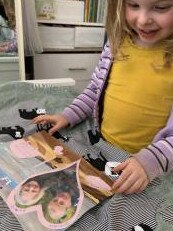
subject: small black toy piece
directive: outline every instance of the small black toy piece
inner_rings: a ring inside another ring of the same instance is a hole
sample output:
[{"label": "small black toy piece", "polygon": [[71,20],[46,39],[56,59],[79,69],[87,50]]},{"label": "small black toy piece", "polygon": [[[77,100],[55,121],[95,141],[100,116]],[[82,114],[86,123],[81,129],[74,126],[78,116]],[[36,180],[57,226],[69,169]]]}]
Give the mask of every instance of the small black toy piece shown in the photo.
[{"label": "small black toy piece", "polygon": [[95,158],[92,158],[92,154],[89,153],[85,156],[83,156],[84,159],[89,162],[89,163],[100,171],[104,171],[105,170],[105,166],[107,162],[107,159],[103,156],[101,152],[100,152],[97,158],[93,159]]},{"label": "small black toy piece", "polygon": [[21,118],[29,120],[31,120],[40,115],[42,115],[46,114],[46,110],[45,109],[41,109],[35,108],[30,111],[25,110],[27,109],[19,109],[19,113]]},{"label": "small black toy piece", "polygon": [[92,145],[93,145],[99,142],[100,138],[100,134],[96,129],[95,131],[95,135],[94,132],[92,130],[88,130],[88,134],[89,140],[91,144]]},{"label": "small black toy piece", "polygon": [[24,132],[25,132],[24,129],[20,126],[15,126],[13,127],[2,127],[0,131],[0,134],[6,134],[10,135],[15,139],[19,139],[23,138]]}]

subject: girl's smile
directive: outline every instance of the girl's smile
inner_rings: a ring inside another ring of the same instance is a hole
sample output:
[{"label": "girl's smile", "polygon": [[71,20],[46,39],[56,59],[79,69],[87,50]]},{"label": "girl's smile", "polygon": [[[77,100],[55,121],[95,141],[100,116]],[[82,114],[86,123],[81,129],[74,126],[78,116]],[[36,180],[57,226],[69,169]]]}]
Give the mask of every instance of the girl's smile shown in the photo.
[{"label": "girl's smile", "polygon": [[160,30],[150,30],[140,29],[139,27],[138,31],[138,35],[141,39],[145,40],[143,39],[148,40],[154,39],[155,35],[156,37],[157,35],[159,31]]}]

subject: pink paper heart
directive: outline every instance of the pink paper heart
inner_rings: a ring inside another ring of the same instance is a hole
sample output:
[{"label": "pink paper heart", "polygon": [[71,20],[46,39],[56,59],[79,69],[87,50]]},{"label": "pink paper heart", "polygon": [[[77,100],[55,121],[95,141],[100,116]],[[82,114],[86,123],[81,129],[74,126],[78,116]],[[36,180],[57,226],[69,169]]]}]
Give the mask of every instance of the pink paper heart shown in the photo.
[{"label": "pink paper heart", "polygon": [[10,148],[13,154],[14,155],[18,158],[30,158],[38,156],[42,155],[41,154],[39,151],[29,144],[29,142],[28,142],[23,139],[19,139],[19,140],[12,141],[10,144]]}]

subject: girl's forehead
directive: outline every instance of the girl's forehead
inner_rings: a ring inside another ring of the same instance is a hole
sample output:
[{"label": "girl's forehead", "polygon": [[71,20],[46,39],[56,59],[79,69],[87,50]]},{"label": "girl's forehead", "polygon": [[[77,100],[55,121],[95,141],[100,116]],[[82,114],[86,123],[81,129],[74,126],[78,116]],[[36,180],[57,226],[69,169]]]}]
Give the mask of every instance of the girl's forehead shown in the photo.
[{"label": "girl's forehead", "polygon": [[132,2],[139,3],[140,5],[140,3],[144,4],[148,3],[146,4],[151,3],[149,4],[158,3],[166,3],[164,2],[169,3],[173,3],[173,0],[125,0],[125,2]]}]

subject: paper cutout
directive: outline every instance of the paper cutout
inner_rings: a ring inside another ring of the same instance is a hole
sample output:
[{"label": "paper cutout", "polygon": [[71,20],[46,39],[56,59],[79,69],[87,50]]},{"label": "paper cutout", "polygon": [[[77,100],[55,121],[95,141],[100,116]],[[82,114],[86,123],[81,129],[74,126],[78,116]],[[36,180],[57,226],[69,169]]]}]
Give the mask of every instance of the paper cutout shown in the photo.
[{"label": "paper cutout", "polygon": [[89,162],[89,163],[100,171],[104,171],[106,163],[108,162],[106,158],[103,156],[101,152],[100,152],[96,158],[93,154],[92,156],[92,153],[88,153],[84,156],[83,157],[85,160]]},{"label": "paper cutout", "polygon": [[120,177],[118,176],[122,173],[114,172],[112,172],[114,171],[112,170],[120,164],[120,162],[107,162],[105,166],[105,174],[109,176],[111,176]]},{"label": "paper cutout", "polygon": [[42,155],[41,154],[37,149],[33,148],[33,146],[32,146],[26,141],[23,139],[19,139],[21,140],[16,140],[10,143],[10,148],[12,153],[18,158],[30,158],[38,156]]},{"label": "paper cutout", "polygon": [[55,146],[54,149],[55,154],[59,155],[63,155],[63,147],[61,146]]},{"label": "paper cutout", "polygon": [[96,176],[92,176],[88,175],[89,176],[86,176],[85,180],[90,184],[90,188],[91,187],[98,189],[109,191],[111,191],[111,187],[105,182],[100,178]]},{"label": "paper cutout", "polygon": [[39,115],[43,115],[46,114],[46,109],[40,108],[41,109],[35,108],[30,111],[25,110],[27,109],[19,109],[19,113],[20,117],[27,120],[31,120],[37,116]]},{"label": "paper cutout", "polygon": [[132,230],[133,231],[153,231],[153,229],[149,226],[142,223],[138,225],[133,227]]},{"label": "paper cutout", "polygon": [[0,168],[0,190],[6,187],[11,188],[11,189],[15,188],[17,184],[16,183],[13,179],[2,170]]},{"label": "paper cutout", "polygon": [[100,138],[100,134],[97,130],[93,131],[92,130],[88,130],[88,134],[89,140],[91,144],[92,145],[93,145],[99,142]]},{"label": "paper cutout", "polygon": [[53,133],[53,137],[55,137],[57,139],[61,139],[65,142],[68,142],[70,138],[70,137],[62,135],[60,132],[57,131]]},{"label": "paper cutout", "polygon": [[78,172],[79,170],[79,161],[77,161],[65,168],[60,170],[53,170],[39,175],[35,175],[29,178],[20,184],[12,191],[7,199],[7,203],[13,213],[20,215],[37,211],[38,220],[46,227],[52,229],[62,229],[66,228],[74,222],[77,218],[82,205],[84,196],[83,191],[80,184]]},{"label": "paper cutout", "polygon": [[7,134],[11,136],[15,139],[21,139],[23,136],[25,131],[24,130],[21,126],[16,126],[12,127],[2,127],[0,130],[0,134]]}]

